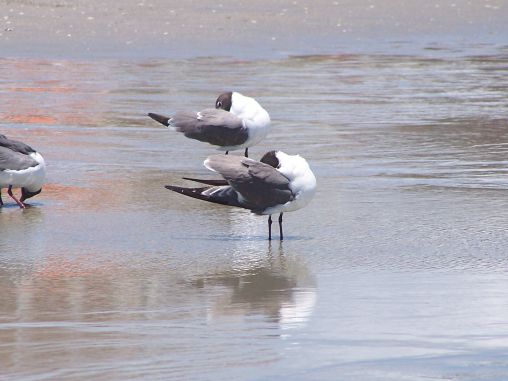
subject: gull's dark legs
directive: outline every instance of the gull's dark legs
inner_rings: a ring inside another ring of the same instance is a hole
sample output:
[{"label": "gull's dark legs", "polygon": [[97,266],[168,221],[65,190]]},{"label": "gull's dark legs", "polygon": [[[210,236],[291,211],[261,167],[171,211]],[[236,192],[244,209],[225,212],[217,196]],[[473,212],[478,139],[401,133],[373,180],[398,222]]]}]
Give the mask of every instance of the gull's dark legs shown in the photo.
[{"label": "gull's dark legs", "polygon": [[225,155],[229,155],[228,154],[229,151],[226,151],[225,154]]},{"label": "gull's dark legs", "polygon": [[283,218],[282,220],[283,213],[281,212],[279,216],[278,222],[279,222],[280,239],[282,242],[283,238],[283,231],[282,226]]},{"label": "gull's dark legs", "polygon": [[272,221],[271,214],[268,219],[268,224],[269,236],[269,240],[271,240],[271,229]]},{"label": "gull's dark legs", "polygon": [[16,198],[12,192],[12,185],[9,185],[8,189],[8,193],[9,195],[22,209],[25,208],[25,205],[20,201]]}]

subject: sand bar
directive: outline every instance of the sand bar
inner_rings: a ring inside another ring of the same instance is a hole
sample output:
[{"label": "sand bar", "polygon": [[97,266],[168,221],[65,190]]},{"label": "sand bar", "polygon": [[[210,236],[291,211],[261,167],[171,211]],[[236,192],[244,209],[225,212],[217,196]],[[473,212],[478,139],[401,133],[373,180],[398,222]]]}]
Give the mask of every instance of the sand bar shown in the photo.
[{"label": "sand bar", "polygon": [[145,57],[164,58],[226,55],[251,58],[277,57],[299,54],[331,54],[364,51],[385,52],[393,49],[411,52],[414,48],[429,47],[441,48],[477,45],[491,45],[502,46],[508,44],[508,1],[496,0],[475,1],[461,0],[449,0],[425,2],[413,0],[341,0],[323,0],[309,1],[295,0],[217,1],[213,0],[193,1],[134,0],[116,1],[61,0],[19,1],[0,0],[0,56],[5,57],[124,58]]}]

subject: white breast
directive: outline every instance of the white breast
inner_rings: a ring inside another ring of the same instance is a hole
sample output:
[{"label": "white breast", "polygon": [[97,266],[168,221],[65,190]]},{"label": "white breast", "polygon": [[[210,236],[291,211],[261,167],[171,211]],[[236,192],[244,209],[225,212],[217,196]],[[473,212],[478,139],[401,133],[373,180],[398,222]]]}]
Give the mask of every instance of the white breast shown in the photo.
[{"label": "white breast", "polygon": [[279,161],[280,166],[277,170],[290,180],[289,187],[295,197],[292,201],[290,201],[283,205],[266,209],[263,214],[271,214],[281,212],[288,212],[300,209],[306,206],[314,196],[316,188],[316,179],[307,162],[305,159],[298,155],[288,155],[280,151],[275,154]]}]

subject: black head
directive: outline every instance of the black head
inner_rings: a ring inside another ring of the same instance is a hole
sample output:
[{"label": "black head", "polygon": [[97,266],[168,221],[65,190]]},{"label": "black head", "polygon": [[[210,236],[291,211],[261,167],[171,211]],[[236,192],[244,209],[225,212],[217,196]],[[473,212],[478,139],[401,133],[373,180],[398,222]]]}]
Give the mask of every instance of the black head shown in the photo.
[{"label": "black head", "polygon": [[39,194],[42,190],[42,188],[34,192],[29,191],[25,188],[21,188],[22,194],[20,201],[23,202],[27,199]]},{"label": "black head", "polygon": [[215,108],[218,109],[222,109],[229,112],[231,110],[232,102],[232,92],[228,92],[221,94],[217,99],[215,104]]},{"label": "black head", "polygon": [[280,167],[280,163],[278,158],[276,156],[276,151],[273,150],[268,152],[262,157],[260,161],[273,167],[277,169],[278,168]]}]

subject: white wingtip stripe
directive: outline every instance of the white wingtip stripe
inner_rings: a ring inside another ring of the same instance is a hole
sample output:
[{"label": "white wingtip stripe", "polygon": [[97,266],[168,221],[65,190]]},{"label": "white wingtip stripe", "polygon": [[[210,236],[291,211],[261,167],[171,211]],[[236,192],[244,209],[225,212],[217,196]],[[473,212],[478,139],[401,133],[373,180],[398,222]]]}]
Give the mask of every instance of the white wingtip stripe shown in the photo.
[{"label": "white wingtip stripe", "polygon": [[210,166],[209,162],[210,164],[210,160],[208,157],[203,163],[206,168],[214,172],[217,172]]}]

